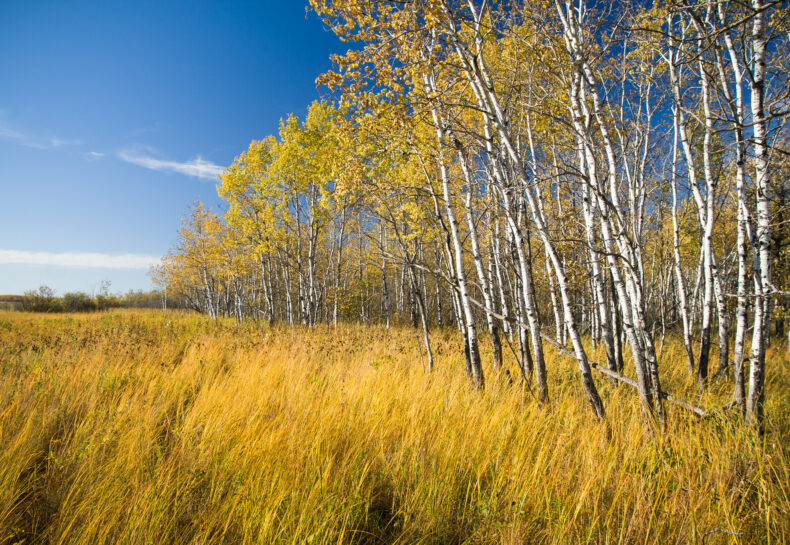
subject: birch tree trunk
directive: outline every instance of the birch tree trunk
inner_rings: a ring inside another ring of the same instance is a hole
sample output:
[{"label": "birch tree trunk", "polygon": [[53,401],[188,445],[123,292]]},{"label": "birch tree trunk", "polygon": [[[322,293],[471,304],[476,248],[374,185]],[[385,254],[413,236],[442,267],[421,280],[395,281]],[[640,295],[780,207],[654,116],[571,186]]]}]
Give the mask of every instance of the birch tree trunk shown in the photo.
[{"label": "birch tree trunk", "polygon": [[466,197],[464,203],[472,250],[472,254],[486,309],[485,312],[487,324],[492,343],[493,353],[493,365],[495,372],[499,372],[502,364],[502,349],[498,325],[491,311],[494,307],[493,299],[489,280],[486,274],[481,254],[477,231],[472,205],[472,196],[474,184],[467,160],[461,148],[459,148],[457,154],[467,185]]},{"label": "birch tree trunk", "polygon": [[751,43],[752,49],[750,89],[753,130],[755,174],[754,178],[757,215],[757,227],[754,239],[754,268],[755,307],[747,407],[748,420],[758,425],[762,424],[764,412],[765,384],[765,364],[766,336],[770,317],[771,264],[770,241],[770,204],[768,195],[769,179],[769,164],[768,149],[766,141],[767,125],[764,109],[766,59],[766,43],[762,0],[752,0],[751,4],[754,14],[752,24]]},{"label": "birch tree trunk", "polygon": [[[734,132],[736,141],[736,178],[737,224],[738,279],[737,290],[736,327],[733,358],[734,370],[733,402],[743,407],[745,399],[745,391],[743,365],[744,361],[744,345],[747,321],[747,229],[751,223],[750,213],[745,198],[745,175],[746,151],[744,124],[743,72],[741,62],[729,30],[723,30],[723,36],[734,79],[735,94],[734,98],[728,91],[728,83],[722,74],[721,85],[732,111]],[[727,26],[727,19],[723,4],[718,5],[719,24],[722,28]],[[723,68],[719,72],[723,74]]]},{"label": "birch tree trunk", "polygon": [[687,300],[680,253],[680,243],[678,217],[677,164],[678,126],[677,107],[673,113],[673,150],[671,172],[672,200],[673,248],[674,268],[676,284],[676,292],[678,297],[683,330],[684,345],[687,357],[687,365],[690,373],[694,372],[695,364],[691,334],[692,334]]}]

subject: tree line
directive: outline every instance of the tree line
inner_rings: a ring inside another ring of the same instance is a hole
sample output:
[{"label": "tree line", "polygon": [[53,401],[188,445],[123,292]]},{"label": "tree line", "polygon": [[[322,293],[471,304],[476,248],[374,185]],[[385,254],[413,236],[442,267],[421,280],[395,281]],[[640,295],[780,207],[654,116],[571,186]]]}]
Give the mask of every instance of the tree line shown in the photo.
[{"label": "tree line", "polygon": [[[543,346],[547,344],[573,356],[590,406],[599,419],[606,413],[592,370],[636,385],[645,412],[663,421],[665,415],[660,363],[666,335],[682,338],[689,372],[703,392],[713,372],[731,377],[734,403],[755,424],[763,419],[768,339],[786,330],[787,204],[790,168],[787,124],[790,18],[787,2],[706,0],[649,2],[443,0],[350,2],[311,0],[312,10],[352,48],[332,58],[334,68],[318,78],[332,100],[313,104],[304,120],[289,115],[277,134],[255,142],[223,172],[217,192],[227,205],[222,217],[197,203],[183,220],[178,242],[153,273],[159,286],[203,313],[308,325],[346,321],[411,324],[422,331],[428,371],[434,365],[429,333],[433,327],[453,326],[461,333],[467,375],[479,389],[485,386],[479,337],[490,340],[494,372],[500,369],[505,351],[512,354],[542,404],[550,397]],[[604,348],[606,362],[591,363],[584,337]],[[632,355],[634,380],[624,377],[624,354]]]},{"label": "tree line", "polygon": [[[59,313],[64,312],[89,312],[107,310],[117,308],[165,308],[166,304],[163,293],[156,291],[131,290],[123,294],[109,294],[109,282],[103,284],[101,292],[97,294],[90,294],[78,291],[68,292],[59,297],[51,287],[44,285],[35,290],[29,290],[20,296],[0,296],[0,302],[5,303],[10,310],[19,310],[33,312]],[[173,299],[170,303],[172,308],[188,308],[177,299]]]}]

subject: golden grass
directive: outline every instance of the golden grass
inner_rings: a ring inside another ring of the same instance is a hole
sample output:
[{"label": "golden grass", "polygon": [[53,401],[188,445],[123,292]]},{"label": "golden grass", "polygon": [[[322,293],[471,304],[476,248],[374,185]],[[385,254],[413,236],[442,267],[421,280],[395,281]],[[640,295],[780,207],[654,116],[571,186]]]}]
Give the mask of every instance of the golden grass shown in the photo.
[{"label": "golden grass", "polygon": [[[571,360],[550,353],[551,403],[542,410],[521,389],[490,378],[485,393],[472,391],[464,374],[457,335],[449,331],[436,334],[437,370],[432,376],[423,375],[414,330],[353,326],[314,329],[235,325],[186,314],[124,311],[94,315],[58,317],[0,312],[0,544],[341,543],[788,543],[790,530],[790,460],[788,456],[790,371],[784,350],[771,350],[767,433],[761,438],[737,423],[734,415],[720,414],[702,423],[673,408],[665,434],[651,433],[645,426],[633,390],[598,380],[608,413],[607,425],[594,422]],[[665,383],[674,392],[691,399],[694,386],[682,364],[680,344],[667,344],[663,360]],[[726,405],[729,387],[721,381],[697,403],[710,407]]]}]

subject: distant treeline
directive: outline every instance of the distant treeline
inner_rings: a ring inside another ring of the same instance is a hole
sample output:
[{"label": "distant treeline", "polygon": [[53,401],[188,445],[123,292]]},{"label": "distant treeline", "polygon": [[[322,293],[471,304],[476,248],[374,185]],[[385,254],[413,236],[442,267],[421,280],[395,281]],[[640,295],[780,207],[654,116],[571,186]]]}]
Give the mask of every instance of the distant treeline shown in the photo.
[{"label": "distant treeline", "polygon": [[157,290],[147,291],[130,291],[124,294],[113,295],[105,292],[95,295],[90,295],[84,292],[69,292],[57,297],[54,290],[48,286],[42,286],[36,290],[30,290],[21,295],[0,295],[0,308],[8,310],[18,310],[36,312],[87,312],[98,311],[115,308],[184,308],[177,299],[168,300],[163,292]]}]

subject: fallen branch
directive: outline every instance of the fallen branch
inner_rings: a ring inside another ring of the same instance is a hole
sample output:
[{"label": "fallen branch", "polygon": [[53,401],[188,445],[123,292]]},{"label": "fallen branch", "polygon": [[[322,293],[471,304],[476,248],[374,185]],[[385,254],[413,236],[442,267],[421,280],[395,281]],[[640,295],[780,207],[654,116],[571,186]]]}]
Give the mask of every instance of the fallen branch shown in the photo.
[{"label": "fallen branch", "polygon": [[[693,413],[702,418],[710,417],[710,413],[704,409],[682,400],[662,391],[661,397],[670,403],[685,409]],[[635,388],[639,387],[636,381],[600,365],[594,362],[589,362],[590,366],[597,371],[618,381],[629,385]],[[554,346],[562,354],[575,358],[575,354],[563,346],[554,339],[542,333],[541,334],[542,338]]]},{"label": "fallen branch", "polygon": [[[693,413],[702,418],[710,417],[710,413],[704,409],[677,398],[661,390],[661,397],[670,403],[685,409]],[[593,362],[589,362],[590,366],[597,371],[610,377],[618,381],[629,385],[636,388],[639,386],[636,381],[600,365]],[[528,325],[521,322],[515,318],[503,315],[487,307],[482,302],[478,301],[471,297],[467,299],[474,305],[483,310],[495,318],[507,321],[520,327],[528,327]],[[541,337],[547,342],[554,346],[559,352],[572,358],[576,359],[576,355],[552,338],[541,332]],[[459,290],[450,278],[440,270],[436,270],[416,263],[413,266],[438,276],[446,280],[452,289]],[[391,254],[386,254],[394,258],[398,257]]]},{"label": "fallen branch", "polygon": [[743,533],[739,532],[736,532],[720,528],[715,528],[703,534],[702,539],[703,544],[704,544],[708,536],[712,535],[716,533],[722,533],[727,534],[732,536],[741,537]]}]

